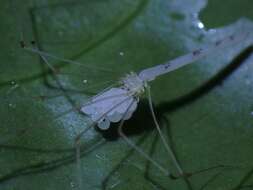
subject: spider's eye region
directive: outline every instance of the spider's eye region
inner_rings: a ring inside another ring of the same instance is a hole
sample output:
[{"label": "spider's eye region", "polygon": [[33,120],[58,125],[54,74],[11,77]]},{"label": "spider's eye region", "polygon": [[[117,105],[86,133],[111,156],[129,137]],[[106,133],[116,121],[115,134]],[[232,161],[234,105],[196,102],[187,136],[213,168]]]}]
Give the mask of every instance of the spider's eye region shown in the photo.
[{"label": "spider's eye region", "polygon": [[139,94],[143,93],[146,85],[145,81],[144,81],[140,78],[139,77],[136,73],[132,72],[131,73],[126,75],[122,80],[122,82],[124,86],[125,89],[129,92],[133,94],[139,95]]}]

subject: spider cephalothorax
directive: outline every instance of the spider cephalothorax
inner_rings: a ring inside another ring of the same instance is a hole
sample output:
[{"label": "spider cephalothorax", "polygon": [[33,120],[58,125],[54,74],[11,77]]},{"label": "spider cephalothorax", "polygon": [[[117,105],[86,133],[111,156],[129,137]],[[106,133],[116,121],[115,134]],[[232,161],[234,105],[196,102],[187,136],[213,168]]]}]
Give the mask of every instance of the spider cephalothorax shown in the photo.
[{"label": "spider cephalothorax", "polygon": [[126,76],[122,78],[121,82],[123,85],[122,89],[123,88],[126,89],[129,93],[131,95],[138,97],[143,93],[145,92],[145,87],[146,89],[147,85],[146,81],[142,80],[136,73],[132,72],[126,75]]}]

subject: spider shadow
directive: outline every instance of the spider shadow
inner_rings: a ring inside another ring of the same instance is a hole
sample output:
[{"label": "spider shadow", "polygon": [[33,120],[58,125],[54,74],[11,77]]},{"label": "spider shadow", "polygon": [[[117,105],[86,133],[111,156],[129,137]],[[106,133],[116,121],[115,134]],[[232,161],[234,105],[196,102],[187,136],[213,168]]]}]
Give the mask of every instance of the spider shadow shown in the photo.
[{"label": "spider shadow", "polygon": [[[135,112],[130,119],[124,122],[123,132],[128,136],[137,136],[143,134],[143,132],[149,132],[153,130],[154,130],[153,120],[150,111],[148,103],[145,99],[142,99],[138,104],[138,108]],[[110,123],[110,128],[106,130],[102,130],[98,128],[96,128],[99,133],[101,133],[104,138],[110,141],[114,141],[121,137],[119,136],[118,131],[118,123]]]},{"label": "spider shadow", "polygon": [[[239,67],[243,65],[253,52],[253,46],[250,46],[245,49],[232,60],[230,64],[229,64],[223,68],[216,74],[198,87],[194,89],[190,92],[175,99],[170,101],[163,102],[155,106],[156,115],[159,121],[165,121],[169,143],[177,159],[180,164],[180,160],[177,155],[175,149],[175,143],[172,139],[173,134],[170,127],[169,120],[164,114],[172,113],[176,111],[192,104],[216,88],[222,86],[226,79],[234,73]],[[150,133],[154,128],[153,121],[149,112],[149,108],[147,102],[143,101],[140,107],[141,112],[136,112],[132,120],[126,122],[126,127],[124,127],[124,133],[130,136],[138,135],[144,132]],[[123,164],[126,160],[134,152],[132,148],[126,155],[112,171],[105,178],[102,183],[102,189],[106,189],[108,181],[113,175]],[[104,137],[110,140],[114,140],[118,138],[117,129],[117,125],[114,125],[111,129],[107,131],[102,133]],[[150,163],[147,162],[146,167],[145,178],[151,183],[157,187],[163,190],[167,189],[166,187],[160,186],[160,184],[152,179],[148,172],[150,169]],[[212,176],[204,183],[200,189],[203,190],[207,185],[215,180],[221,173],[217,173]],[[154,140],[153,140],[149,154],[152,158],[158,139],[158,135]],[[189,190],[192,190],[193,188],[189,180],[184,178],[186,185]],[[148,137],[142,137],[137,144],[139,145]],[[242,187],[241,183],[240,185],[236,190]],[[245,180],[243,178],[242,183],[243,184]]]}]

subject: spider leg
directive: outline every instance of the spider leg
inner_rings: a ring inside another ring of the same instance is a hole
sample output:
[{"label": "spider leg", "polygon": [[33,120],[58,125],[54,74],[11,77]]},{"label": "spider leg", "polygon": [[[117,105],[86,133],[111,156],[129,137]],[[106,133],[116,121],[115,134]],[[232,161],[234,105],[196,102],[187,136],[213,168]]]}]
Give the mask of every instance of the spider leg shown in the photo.
[{"label": "spider leg", "polygon": [[183,176],[184,174],[184,173],[181,166],[180,165],[175,156],[171,148],[165,138],[164,135],[163,135],[160,127],[155,114],[152,102],[151,94],[149,85],[148,87],[147,85],[147,91],[149,106],[152,116],[154,122],[157,130],[164,146],[170,158],[171,158],[179,173],[179,174]]},{"label": "spider leg", "polygon": [[94,127],[95,127],[96,124],[110,112],[114,109],[121,105],[123,103],[132,98],[133,97],[128,97],[126,98],[117,104],[113,106],[109,109],[103,114],[95,121],[94,120],[93,124],[83,130],[77,135],[75,139],[76,155],[76,159],[78,175],[78,183],[81,189],[82,189],[82,181],[81,174],[82,172],[81,167],[81,163],[80,146],[80,140],[83,135],[89,130]]},{"label": "spider leg", "polygon": [[145,158],[151,163],[159,170],[164,174],[167,176],[171,176],[171,173],[162,166],[156,161],[152,159],[149,155],[140,148],[125,135],[122,129],[123,129],[124,119],[128,111],[134,102],[134,100],[133,100],[125,112],[121,121],[118,128],[118,132],[120,136],[124,139],[127,144],[135,150],[141,155]]}]

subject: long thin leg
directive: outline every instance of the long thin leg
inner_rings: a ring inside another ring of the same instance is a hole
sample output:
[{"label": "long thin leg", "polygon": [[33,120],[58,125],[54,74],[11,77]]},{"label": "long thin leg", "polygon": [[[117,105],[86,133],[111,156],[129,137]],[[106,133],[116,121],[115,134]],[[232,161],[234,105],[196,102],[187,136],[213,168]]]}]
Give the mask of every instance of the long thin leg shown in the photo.
[{"label": "long thin leg", "polygon": [[[47,59],[44,54],[40,53],[39,49],[38,51],[38,54],[41,58],[43,61],[52,72],[55,76],[55,78],[57,74],[57,70],[51,65]],[[99,101],[104,101],[104,100],[119,96],[125,95],[125,93],[123,94],[124,93],[116,95],[115,95],[102,98],[98,99],[100,100],[92,101],[88,101],[88,103],[81,105],[81,107],[87,105],[89,105],[95,103]],[[117,84],[113,84],[111,85],[103,90],[101,90],[103,91],[92,97],[93,98],[94,98],[98,96],[104,92],[108,89],[112,87]],[[63,115],[64,115],[71,112],[71,111],[75,111],[77,108],[75,107],[71,109],[64,112]],[[32,48],[34,51],[38,49],[36,48]],[[60,86],[62,85],[60,84],[59,84]],[[57,117],[55,118],[60,118],[58,117]],[[62,117],[62,114],[61,115]]]},{"label": "long thin leg", "polygon": [[132,98],[133,97],[128,97],[126,98],[117,104],[113,106],[109,109],[102,115],[97,120],[93,122],[93,124],[86,128],[77,135],[75,139],[76,153],[77,170],[78,172],[78,183],[80,187],[81,190],[82,188],[82,180],[81,175],[82,171],[81,168],[80,151],[81,153],[80,148],[80,140],[83,135],[90,129],[94,127],[97,123],[98,122],[110,112],[114,109],[119,106],[126,101]]},{"label": "long thin leg", "polygon": [[162,166],[156,161],[154,160],[146,153],[128,138],[123,132],[122,127],[123,129],[124,119],[125,117],[128,112],[128,111],[134,102],[133,100],[132,102],[129,106],[124,114],[122,119],[118,128],[118,132],[120,136],[124,139],[127,144],[134,149],[141,155],[145,158],[164,174],[167,176],[174,176],[171,173]]},{"label": "long thin leg", "polygon": [[[96,68],[98,67],[84,65],[76,61],[71,60],[59,57],[48,53],[40,50],[38,47],[30,48],[32,47],[26,47],[25,45],[21,47],[27,51],[37,54],[40,56],[47,66],[53,73],[55,75],[71,75],[67,73],[60,73],[55,69],[53,65],[52,66],[46,58],[47,57],[61,61],[72,64],[77,65],[91,69],[101,70],[102,71],[111,72],[111,70],[109,70],[101,68]],[[102,83],[107,83],[110,81],[106,81]],[[113,86],[116,84],[113,84],[109,86]],[[98,85],[100,85],[99,83]]]},{"label": "long thin leg", "polygon": [[217,165],[203,169],[195,171],[191,173],[187,173],[183,172],[182,168],[176,158],[171,148],[168,144],[164,136],[163,135],[160,127],[156,117],[155,114],[152,102],[151,94],[149,85],[147,88],[147,89],[149,105],[152,116],[156,127],[158,131],[160,137],[161,137],[163,144],[166,149],[168,154],[171,158],[177,169],[180,175],[179,176],[175,176],[172,178],[176,179],[180,177],[190,177],[194,175],[202,173],[219,168],[230,167],[230,166],[221,165]]},{"label": "long thin leg", "polygon": [[[37,48],[31,48],[34,50],[36,54],[37,51],[38,54],[42,59],[51,71],[52,71],[56,76],[58,72],[57,71],[49,62],[45,57],[46,56],[42,53],[40,52],[42,51],[35,49]],[[107,90],[117,84],[113,84],[103,90],[99,93],[96,95],[91,98],[93,98],[98,96]],[[27,49],[26,47],[23,49]],[[28,48],[28,49],[32,49],[30,48]],[[46,55],[48,54],[46,53],[45,53]]]},{"label": "long thin leg", "polygon": [[153,106],[152,101],[150,89],[149,85],[147,88],[148,100],[150,109],[155,125],[160,137],[161,137],[162,141],[164,146],[167,151],[168,154],[171,158],[178,171],[180,175],[178,176],[174,176],[174,179],[176,179],[180,177],[188,177],[201,173],[211,170],[224,167],[226,166],[222,165],[218,165],[203,169],[196,171],[192,173],[185,173],[180,165],[177,160],[176,157],[173,152],[162,133],[161,128],[157,120]]},{"label": "long thin leg", "polygon": [[[78,183],[80,187],[81,190],[83,185],[83,183],[82,185],[81,170],[81,165],[80,156],[81,158],[80,151],[80,139],[82,136],[84,134],[90,129],[95,126],[98,121],[102,119],[105,115],[130,98],[132,97],[129,97],[119,103],[115,105],[111,108],[98,119],[96,123],[96,121],[90,126],[86,128],[78,134],[75,140],[76,150],[76,157],[78,176]],[[41,58],[46,64],[53,73],[54,75],[57,72],[54,67],[50,64],[44,55],[40,54],[39,55]],[[110,97],[107,97],[99,99],[99,101],[106,100],[108,98],[112,98]],[[120,94],[116,96],[122,96],[122,94]],[[115,97],[115,96],[116,95],[112,96]],[[94,101],[93,102],[94,104]]]},{"label": "long thin leg", "polygon": [[171,148],[168,144],[163,134],[162,133],[162,132],[156,117],[152,103],[151,92],[150,93],[150,88],[148,85],[147,89],[148,99],[150,109],[155,125],[160,137],[161,137],[162,141],[163,144],[168,154],[171,158],[177,169],[180,175],[183,176],[184,174],[184,173],[181,166],[180,165],[177,160]]},{"label": "long thin leg", "polygon": [[[70,97],[67,91],[62,84],[58,78],[57,74],[57,70],[50,64],[46,57],[47,56],[41,55],[43,54],[38,54],[39,56],[47,66],[52,73],[53,74],[53,78],[54,78],[56,82],[59,87],[59,89],[61,89],[67,99],[72,105],[74,107],[76,107],[76,105],[74,101]],[[37,48],[38,50],[37,46],[36,48],[32,48],[36,50]],[[26,48],[25,46],[24,48]]]},{"label": "long thin leg", "polygon": [[87,132],[89,130],[95,126],[95,124],[93,124],[83,130],[81,133],[79,133],[75,140],[76,152],[76,158],[77,170],[77,174],[78,184],[80,189],[83,189],[83,184],[82,177],[81,173],[82,175],[81,160],[81,153],[80,140],[81,136]]},{"label": "long thin leg", "polygon": [[39,50],[36,48],[24,47],[24,49],[30,52],[45,56],[45,57],[49,57],[56,60],[64,62],[71,64],[78,65],[84,67],[86,67],[88,69],[92,69],[104,71],[108,72],[112,72],[115,73],[112,70],[108,69],[100,68],[92,66],[84,65],[76,61],[71,60],[63,58],[61,58],[55,55]]},{"label": "long thin leg", "polygon": [[[97,94],[91,97],[93,98],[106,91],[104,90],[106,89],[107,91],[110,87],[111,88],[117,84],[113,83],[115,84],[111,84],[114,82],[111,80],[110,81],[102,82],[95,85],[90,86],[87,88],[86,86],[85,90],[84,90],[68,89],[69,93],[78,94],[82,94],[88,91],[88,90],[92,90],[92,88],[101,86],[107,84],[109,84],[110,82],[111,85],[100,92]],[[45,95],[35,96],[32,98],[39,98],[44,100],[45,99],[51,99],[63,96],[62,92],[54,95]]]}]

